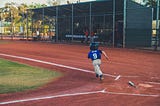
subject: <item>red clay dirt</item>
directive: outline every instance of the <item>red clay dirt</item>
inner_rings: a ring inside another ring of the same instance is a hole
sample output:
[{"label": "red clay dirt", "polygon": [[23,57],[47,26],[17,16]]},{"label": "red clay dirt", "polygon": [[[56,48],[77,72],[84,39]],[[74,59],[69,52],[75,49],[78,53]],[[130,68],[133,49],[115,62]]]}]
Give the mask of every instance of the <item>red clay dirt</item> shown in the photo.
[{"label": "red clay dirt", "polygon": [[[19,100],[28,99],[50,97],[52,98],[41,99],[7,104],[0,105],[5,106],[160,106],[160,57],[160,52],[155,52],[140,50],[113,48],[99,47],[103,50],[106,51],[110,58],[111,62],[108,61],[103,58],[101,67],[104,73],[107,74],[102,82],[96,78],[94,73],[89,73],[80,71],[75,69],[71,69],[47,64],[11,57],[0,55],[0,58],[3,58],[14,61],[31,65],[61,72],[64,76],[53,81],[38,89],[29,91],[7,94],[0,94],[0,103],[11,101],[15,101]],[[93,67],[91,61],[87,59],[87,55],[90,47],[84,45],[58,44],[45,43],[26,41],[9,41],[8,43],[0,44],[0,54],[5,54],[24,57],[30,58],[47,62],[55,63],[87,70],[93,71]],[[136,85],[136,89],[128,84],[128,81],[132,81]],[[116,80],[114,76],[119,76],[117,75],[121,75],[120,79]],[[105,88],[105,92],[101,92],[104,90]]]}]

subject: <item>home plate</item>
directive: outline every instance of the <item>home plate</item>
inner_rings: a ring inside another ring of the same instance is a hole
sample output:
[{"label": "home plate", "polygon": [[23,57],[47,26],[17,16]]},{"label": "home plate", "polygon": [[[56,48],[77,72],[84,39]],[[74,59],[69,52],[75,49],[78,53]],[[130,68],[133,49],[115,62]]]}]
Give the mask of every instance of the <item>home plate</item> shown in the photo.
[{"label": "home plate", "polygon": [[140,83],[142,84],[138,84],[139,86],[147,88],[153,87],[153,85],[148,84],[144,84]]}]

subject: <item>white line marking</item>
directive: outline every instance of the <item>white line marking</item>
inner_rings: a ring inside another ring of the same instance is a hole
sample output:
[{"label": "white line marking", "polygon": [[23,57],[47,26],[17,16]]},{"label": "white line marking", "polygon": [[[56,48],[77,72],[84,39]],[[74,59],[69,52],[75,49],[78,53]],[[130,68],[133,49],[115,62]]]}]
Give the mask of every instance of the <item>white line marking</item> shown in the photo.
[{"label": "white line marking", "polygon": [[160,88],[153,88],[156,90],[160,90]]},{"label": "white line marking", "polygon": [[116,80],[118,80],[121,76],[122,75],[118,75],[115,79]]},{"label": "white line marking", "polygon": [[130,93],[123,93],[113,92],[105,91],[105,93],[116,95],[120,95],[131,96],[140,96],[145,97],[143,96],[148,97],[159,97],[160,95],[152,94],[136,94],[132,93],[134,94]]},{"label": "white line marking", "polygon": [[158,81],[159,77],[151,77],[151,79],[157,79]]},{"label": "white line marking", "polygon": [[25,99],[17,100],[5,102],[0,102],[0,105],[8,104],[19,103],[24,102],[35,101],[49,99],[57,98],[64,97],[74,96],[83,95],[94,94],[101,93],[105,93],[105,89],[103,90],[98,91],[86,92],[77,93],[69,94],[56,95],[52,96],[47,96],[35,98]]},{"label": "white line marking", "polygon": [[[49,62],[44,61],[30,58],[18,56],[11,55],[0,53],[1,56],[3,56],[15,58],[26,60],[36,62],[47,64],[60,67],[71,69],[80,71],[90,73],[96,73],[92,71],[79,68],[68,66],[60,64]],[[117,77],[117,76],[109,74],[103,74],[106,76],[113,77]]]},{"label": "white line marking", "polygon": [[158,82],[144,82],[147,83],[154,84],[158,84],[159,86],[160,83]]},{"label": "white line marking", "polygon": [[[25,99],[12,101],[4,102],[0,102],[1,106],[3,104],[10,104],[22,102],[33,101],[45,99],[48,99],[62,97],[72,96],[83,95],[92,94],[101,93],[105,93],[117,95],[121,95],[136,96],[142,96],[155,97],[159,97],[159,95],[155,95],[143,94],[139,94],[125,93],[121,93],[113,92],[105,91],[105,89],[100,91],[86,92],[81,93],[67,94],[59,95],[44,97],[35,98]],[[54,63],[50,62],[48,62],[40,60],[33,59],[24,57],[11,55],[5,54],[0,53],[1,56],[5,56],[15,58],[26,60],[31,61],[42,63],[56,66],[70,69],[82,71],[83,72],[93,73],[95,72],[91,71],[83,69],[73,67],[59,64]],[[109,74],[104,74],[104,75],[112,77],[115,77],[115,79],[119,79],[121,76],[119,75],[117,76]],[[139,77],[137,76],[122,76],[125,77]]]},{"label": "white line marking", "polygon": [[56,98],[65,97],[75,96],[84,95],[95,94],[99,93],[103,93],[115,95],[121,95],[130,96],[134,96],[149,97],[159,97],[159,95],[149,94],[139,94],[125,93],[111,92],[105,90],[107,89],[104,89],[99,91],[85,92],[78,93],[68,94],[64,94],[51,96],[47,96],[34,98],[25,99],[10,101],[4,102],[0,102],[0,105],[4,105],[9,104],[19,103],[33,101],[43,100]]},{"label": "white line marking", "polygon": [[[95,72],[88,70],[74,67],[64,65],[50,62],[39,60],[25,57],[18,56],[6,54],[0,53],[1,56],[3,56],[15,58],[26,60],[36,62],[47,64],[60,67],[71,69],[80,71],[84,72],[91,73],[95,74]],[[105,73],[102,75],[111,77],[116,78],[118,77],[115,75],[109,74],[105,74]],[[131,77],[129,78],[134,77],[140,77],[138,76],[120,76],[123,77]]]}]

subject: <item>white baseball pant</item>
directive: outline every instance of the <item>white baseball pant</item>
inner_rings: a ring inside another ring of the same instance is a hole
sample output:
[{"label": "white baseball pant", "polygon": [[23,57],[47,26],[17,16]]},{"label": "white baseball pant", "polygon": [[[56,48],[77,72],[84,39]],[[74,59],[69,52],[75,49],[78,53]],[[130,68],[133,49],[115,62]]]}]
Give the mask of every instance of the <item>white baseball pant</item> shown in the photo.
[{"label": "white baseball pant", "polygon": [[103,74],[100,68],[101,60],[99,59],[95,59],[97,60],[93,60],[92,62],[94,69],[95,73],[99,75],[99,76]]}]

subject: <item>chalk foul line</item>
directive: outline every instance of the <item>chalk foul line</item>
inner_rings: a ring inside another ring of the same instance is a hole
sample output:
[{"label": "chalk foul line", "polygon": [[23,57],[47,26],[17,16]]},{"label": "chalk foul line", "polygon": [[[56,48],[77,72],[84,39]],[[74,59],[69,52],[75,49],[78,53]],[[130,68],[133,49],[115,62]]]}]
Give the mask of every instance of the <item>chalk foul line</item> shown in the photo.
[{"label": "chalk foul line", "polygon": [[[95,72],[88,70],[83,69],[74,67],[64,65],[55,63],[44,61],[35,59],[24,57],[12,55],[0,53],[1,56],[3,56],[15,58],[26,60],[40,63],[51,65],[60,67],[70,69],[76,70],[89,73],[95,73]],[[106,76],[112,77],[116,78],[117,76],[109,74],[103,74]]]},{"label": "chalk foul line", "polygon": [[160,85],[160,82],[146,82],[144,83],[155,84]]},{"label": "chalk foul line", "polygon": [[[44,61],[36,59],[29,58],[25,57],[12,55],[0,53],[1,56],[3,56],[15,58],[26,60],[30,61],[37,62],[41,63],[55,66],[64,68],[76,70],[84,72],[89,73],[95,74],[95,72],[88,70],[74,67],[70,66],[68,66],[64,65],[51,62]],[[115,75],[103,73],[105,74],[102,75],[107,76],[115,78],[113,79],[116,80],[120,79],[120,77],[140,77],[138,76],[124,76],[116,75],[118,76]]]},{"label": "chalk foul line", "polygon": [[25,99],[10,101],[4,102],[0,102],[0,105],[4,105],[9,104],[19,103],[33,101],[43,100],[56,98],[65,97],[76,96],[85,95],[94,94],[101,93],[111,95],[119,95],[130,96],[134,96],[149,97],[159,97],[160,95],[156,94],[158,95],[154,94],[140,94],[126,93],[122,93],[114,92],[106,91],[106,89],[102,89],[104,90],[95,91],[87,92],[76,93],[70,94],[64,94],[51,96],[47,96],[34,98]]},{"label": "chalk foul line", "polygon": [[17,103],[25,102],[34,101],[42,100],[49,99],[57,98],[64,97],[76,96],[83,95],[95,94],[100,93],[105,93],[105,89],[99,91],[85,92],[78,93],[68,94],[64,94],[51,96],[47,96],[34,98],[25,99],[10,101],[4,102],[0,102],[0,105],[10,104]]},{"label": "chalk foul line", "polygon": [[141,94],[127,93],[121,93],[115,92],[105,91],[105,93],[115,95],[120,95],[131,96],[135,96],[148,97],[159,97],[160,95],[156,94]]}]

